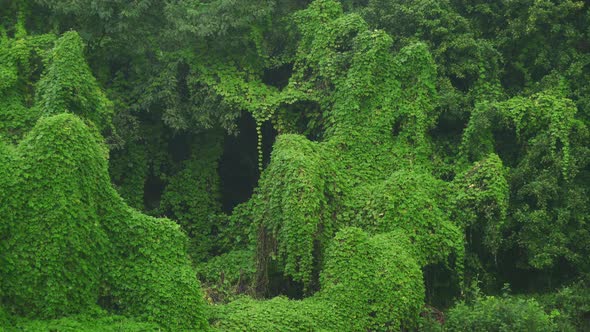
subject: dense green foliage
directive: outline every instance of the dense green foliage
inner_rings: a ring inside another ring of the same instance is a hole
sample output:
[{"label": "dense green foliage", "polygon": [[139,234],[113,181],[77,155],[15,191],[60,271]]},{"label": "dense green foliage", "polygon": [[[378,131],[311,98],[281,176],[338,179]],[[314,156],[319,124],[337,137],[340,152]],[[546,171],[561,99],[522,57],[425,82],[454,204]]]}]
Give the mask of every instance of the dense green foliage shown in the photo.
[{"label": "dense green foliage", "polygon": [[552,317],[544,312],[542,307],[533,299],[526,300],[520,299],[488,297],[477,300],[472,306],[461,303],[449,311],[448,317],[448,321],[445,325],[448,330],[453,331],[556,331],[556,326],[552,321]]},{"label": "dense green foliage", "polygon": [[127,331],[132,332],[159,331],[160,327],[155,324],[151,323],[136,322],[121,316],[107,315],[98,313],[91,315],[80,315],[51,320],[20,320],[15,323],[14,328],[7,328],[6,331],[16,331],[39,332],[43,331],[84,332],[104,332]]},{"label": "dense green foliage", "polygon": [[338,232],[326,254],[326,266],[322,273],[321,290],[312,296],[299,301],[290,300],[280,297],[260,302],[245,298],[238,299],[225,306],[215,306],[210,317],[213,326],[221,330],[256,330],[265,331],[288,330],[363,331],[370,330],[399,329],[402,322],[411,327],[420,310],[424,295],[424,287],[419,266],[405,248],[410,246],[409,238],[397,233],[393,233],[382,236],[371,237],[359,228],[346,228]]},{"label": "dense green foliage", "polygon": [[98,132],[91,130],[74,116],[66,113],[41,119],[16,147],[9,170],[13,175],[11,181],[2,187],[2,192],[10,192],[10,196],[4,198],[0,215],[5,227],[2,273],[2,294],[9,312],[27,317],[54,318],[85,312],[100,304],[109,309],[158,323],[167,328],[181,328],[196,327],[203,323],[203,306],[199,284],[186,256],[187,238],[172,221],[145,216],[127,207],[110,185],[105,156],[107,150],[102,143]]},{"label": "dense green foliage", "polygon": [[[4,293],[11,303],[12,311],[45,318],[80,312],[92,306],[98,300],[101,275],[100,266],[107,249],[107,234],[100,224],[100,196],[96,195],[100,188],[100,183],[109,180],[103,175],[104,169],[104,151],[96,142],[97,138],[77,120],[60,115],[39,122],[19,144],[15,154],[15,160],[10,167],[15,179],[12,185],[2,190],[12,193],[2,206],[2,215],[9,228],[7,234],[3,280]],[[96,149],[88,149],[89,144]]]},{"label": "dense green foliage", "polygon": [[[590,154],[588,122],[590,118],[590,5],[584,1],[342,0],[196,0],[184,1],[4,0],[0,6],[0,330],[86,330],[353,331],[440,330],[525,331],[586,330],[590,325],[590,219]],[[508,283],[515,295],[499,295]]]},{"label": "dense green foliage", "polygon": [[542,304],[545,308],[559,314],[554,319],[560,331],[574,330],[579,331],[589,330],[590,322],[587,315],[590,310],[590,293],[587,286],[581,282],[577,282],[566,286],[553,293],[545,294],[537,296],[538,302]]}]

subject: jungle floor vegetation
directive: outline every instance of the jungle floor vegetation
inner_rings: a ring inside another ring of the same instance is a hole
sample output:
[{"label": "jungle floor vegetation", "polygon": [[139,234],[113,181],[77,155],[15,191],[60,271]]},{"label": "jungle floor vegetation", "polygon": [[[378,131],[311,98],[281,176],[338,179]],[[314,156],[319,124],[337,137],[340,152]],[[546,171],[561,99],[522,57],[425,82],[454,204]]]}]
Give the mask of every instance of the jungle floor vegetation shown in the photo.
[{"label": "jungle floor vegetation", "polygon": [[565,0],[160,0],[0,0],[0,331],[589,331],[590,321],[590,3]]}]

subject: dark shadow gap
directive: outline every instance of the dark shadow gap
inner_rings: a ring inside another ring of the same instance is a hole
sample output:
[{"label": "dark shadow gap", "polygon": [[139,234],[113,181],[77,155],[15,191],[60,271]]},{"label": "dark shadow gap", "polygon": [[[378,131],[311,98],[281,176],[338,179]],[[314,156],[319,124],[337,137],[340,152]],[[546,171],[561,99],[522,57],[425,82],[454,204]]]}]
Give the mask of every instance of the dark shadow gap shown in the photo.
[{"label": "dark shadow gap", "polygon": [[[253,117],[248,112],[243,112],[238,122],[239,135],[226,135],[224,142],[223,153],[219,163],[218,173],[221,181],[221,186],[222,208],[225,213],[230,213],[235,206],[248,200],[251,196],[259,178],[257,142],[256,123]],[[268,121],[262,126],[263,146],[263,165],[266,166],[270,161],[270,156],[277,133]]]}]

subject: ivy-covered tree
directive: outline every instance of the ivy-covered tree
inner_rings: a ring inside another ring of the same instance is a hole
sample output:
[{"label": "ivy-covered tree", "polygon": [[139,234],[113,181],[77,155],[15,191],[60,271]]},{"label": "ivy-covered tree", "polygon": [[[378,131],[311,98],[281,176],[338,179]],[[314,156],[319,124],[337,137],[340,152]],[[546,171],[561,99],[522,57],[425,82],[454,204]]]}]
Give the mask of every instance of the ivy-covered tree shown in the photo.
[{"label": "ivy-covered tree", "polygon": [[89,128],[75,115],[63,114],[42,118],[17,146],[14,152],[4,149],[2,159],[13,158],[8,170],[13,176],[3,184],[1,192],[11,192],[11,197],[4,197],[0,217],[3,222],[2,281],[3,306],[13,315],[49,319],[87,312],[98,306],[143,320],[157,323],[167,329],[201,329],[206,327],[201,291],[187,256],[187,238],[173,221],[145,216],[127,206],[114,190],[108,177],[106,158],[107,151],[98,132]]},{"label": "ivy-covered tree", "polygon": [[[1,144],[2,173],[0,218],[2,231],[0,261],[2,312],[10,315],[8,324],[20,326],[21,318],[58,319],[54,324],[60,326],[59,318],[72,315],[106,315],[105,310],[153,323],[169,330],[201,330],[207,327],[200,287],[187,255],[188,240],[177,224],[169,220],[149,217],[129,208],[112,187],[107,168],[108,149],[101,134],[109,126],[112,109],[111,104],[92,75],[83,57],[81,40],[76,33],[70,32],[57,39],[54,49],[44,52],[56,37],[48,36],[5,39],[1,45],[6,62],[8,74],[13,75],[2,92],[20,97],[15,104],[9,104],[4,109],[5,120],[2,136],[9,138]],[[36,69],[41,73],[39,82],[29,81],[35,78],[22,62],[40,57],[46,65],[46,70]],[[81,327],[88,328],[95,320],[85,323],[88,317],[80,316]],[[29,116],[26,122],[18,122],[18,116]],[[83,121],[72,113],[84,116]],[[25,103],[33,94],[36,98]]]},{"label": "ivy-covered tree", "polygon": [[[457,198],[464,206],[456,206],[451,184],[437,179],[431,173],[428,162],[432,146],[427,132],[435,123],[434,107],[436,71],[432,58],[423,44],[406,46],[395,56],[390,53],[391,39],[385,32],[369,30],[362,18],[354,14],[344,15],[340,6],[332,1],[316,1],[307,9],[298,13],[301,40],[293,75],[286,88],[279,92],[270,92],[271,98],[323,98],[331,101],[324,104],[325,132],[323,142],[311,142],[301,135],[283,134],[277,138],[269,166],[264,171],[250,212],[257,227],[257,289],[265,294],[271,271],[279,271],[292,280],[302,283],[307,294],[320,289],[313,297],[336,304],[342,316],[354,317],[349,329],[357,331],[397,329],[401,324],[414,325],[424,299],[423,283],[419,267],[447,261],[453,253],[460,270],[463,257],[463,226],[473,222],[468,216],[452,221],[450,212],[459,208],[470,208],[477,217],[486,206],[502,218],[505,213],[506,184],[488,188],[481,186],[482,194],[494,189],[488,196],[491,200],[470,202]],[[503,183],[502,163],[496,158],[489,175],[492,181]],[[380,253],[385,254],[392,267],[381,269]],[[379,274],[397,270],[396,279],[382,279]],[[326,248],[337,247],[345,243],[339,254],[326,252]],[[347,232],[346,226],[361,227],[372,236],[359,229]],[[223,80],[216,89],[224,89]],[[397,254],[387,255],[388,249]]]}]

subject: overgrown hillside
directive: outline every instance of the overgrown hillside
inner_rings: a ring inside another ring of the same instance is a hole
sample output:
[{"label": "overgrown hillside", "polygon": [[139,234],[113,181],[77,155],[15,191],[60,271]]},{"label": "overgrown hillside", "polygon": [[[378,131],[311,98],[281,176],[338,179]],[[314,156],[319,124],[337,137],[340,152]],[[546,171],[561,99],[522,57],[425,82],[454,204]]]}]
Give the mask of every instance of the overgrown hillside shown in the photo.
[{"label": "overgrown hillside", "polygon": [[590,84],[590,5],[583,1],[346,0],[135,0],[1,0],[0,5],[0,331],[585,331],[590,329]]}]

